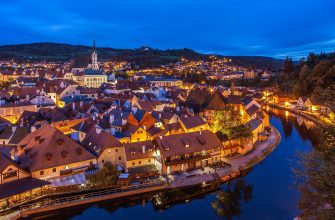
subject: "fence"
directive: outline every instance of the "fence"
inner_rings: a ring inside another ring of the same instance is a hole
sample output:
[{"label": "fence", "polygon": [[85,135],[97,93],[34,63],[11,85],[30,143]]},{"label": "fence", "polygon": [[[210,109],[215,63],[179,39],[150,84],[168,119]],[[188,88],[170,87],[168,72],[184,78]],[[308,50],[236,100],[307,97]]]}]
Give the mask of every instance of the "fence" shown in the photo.
[{"label": "fence", "polygon": [[151,186],[157,186],[162,185],[166,182],[162,181],[156,181],[158,182],[153,182],[141,184],[133,185],[125,187],[121,187],[95,192],[83,194],[72,196],[56,199],[47,199],[43,200],[43,201],[25,205],[20,206],[20,212],[37,209],[50,206],[58,205],[71,202],[78,201],[101,196],[113,194],[121,192],[130,191],[145,188]]}]

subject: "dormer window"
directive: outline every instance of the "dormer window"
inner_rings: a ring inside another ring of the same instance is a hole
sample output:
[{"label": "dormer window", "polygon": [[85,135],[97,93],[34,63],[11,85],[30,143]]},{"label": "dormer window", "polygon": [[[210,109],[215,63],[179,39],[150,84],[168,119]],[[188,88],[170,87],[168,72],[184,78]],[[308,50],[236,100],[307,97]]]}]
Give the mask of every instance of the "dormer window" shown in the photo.
[{"label": "dormer window", "polygon": [[16,170],[12,170],[8,172],[7,171],[4,175],[3,173],[3,179],[11,178],[12,177],[16,177],[17,175],[17,171]]}]

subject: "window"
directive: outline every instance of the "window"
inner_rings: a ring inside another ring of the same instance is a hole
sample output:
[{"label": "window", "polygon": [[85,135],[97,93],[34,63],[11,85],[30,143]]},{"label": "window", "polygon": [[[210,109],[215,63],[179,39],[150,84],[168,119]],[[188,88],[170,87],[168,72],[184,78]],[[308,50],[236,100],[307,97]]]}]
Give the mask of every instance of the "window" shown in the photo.
[{"label": "window", "polygon": [[118,152],[118,149],[115,149],[115,152]]},{"label": "window", "polygon": [[141,161],[139,161],[138,164],[141,164]]},{"label": "window", "polygon": [[151,159],[150,160],[149,158],[148,163],[151,163]]},{"label": "window", "polygon": [[17,171],[10,171],[8,172],[3,175],[3,179],[5,179],[17,176]]},{"label": "window", "polygon": [[121,157],[119,157],[119,160],[121,160]]},{"label": "window", "polygon": [[106,161],[102,160],[102,164],[103,163]]},{"label": "window", "polygon": [[56,168],[53,168],[53,172],[55,173],[56,172]]},{"label": "window", "polygon": [[44,170],[40,171],[40,175],[44,175],[44,171],[42,171]]},{"label": "window", "polygon": [[135,162],[132,162],[133,167],[135,164]]}]

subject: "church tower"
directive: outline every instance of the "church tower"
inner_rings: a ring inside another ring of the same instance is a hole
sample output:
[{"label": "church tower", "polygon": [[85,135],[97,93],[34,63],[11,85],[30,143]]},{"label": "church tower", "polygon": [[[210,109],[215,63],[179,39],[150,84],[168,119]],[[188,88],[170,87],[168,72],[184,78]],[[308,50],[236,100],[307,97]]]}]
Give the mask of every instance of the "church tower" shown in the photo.
[{"label": "church tower", "polygon": [[93,51],[91,55],[92,64],[91,65],[91,69],[95,70],[99,70],[99,68],[97,60],[97,55],[95,41],[94,39],[93,44]]}]

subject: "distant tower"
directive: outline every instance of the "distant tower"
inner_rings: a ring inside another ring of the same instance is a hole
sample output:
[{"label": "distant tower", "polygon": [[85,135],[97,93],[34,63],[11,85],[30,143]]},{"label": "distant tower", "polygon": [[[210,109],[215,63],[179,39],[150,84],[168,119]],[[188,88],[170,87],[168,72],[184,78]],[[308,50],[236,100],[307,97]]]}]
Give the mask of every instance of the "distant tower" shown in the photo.
[{"label": "distant tower", "polygon": [[98,70],[99,68],[97,60],[97,55],[95,41],[94,39],[93,44],[93,51],[91,55],[92,65],[91,63],[91,68],[94,70]]},{"label": "distant tower", "polygon": [[233,78],[231,81],[231,89],[230,87],[231,91],[231,95],[234,95],[235,87],[235,82]]}]

